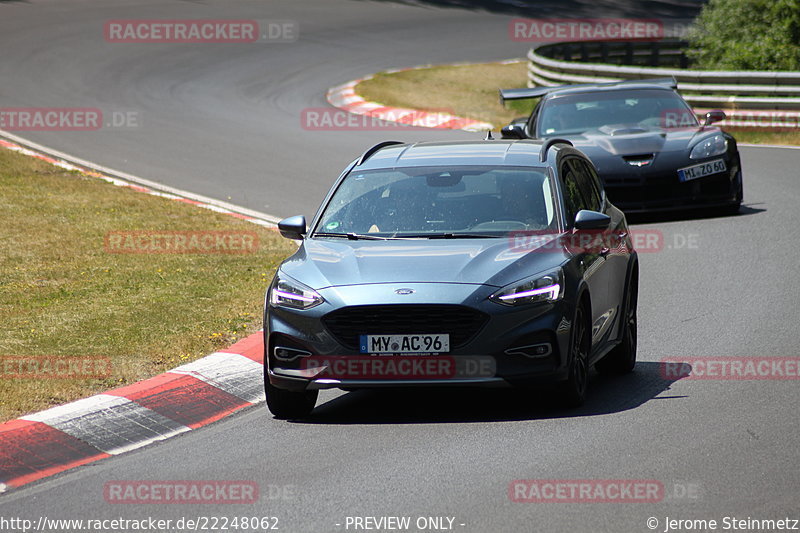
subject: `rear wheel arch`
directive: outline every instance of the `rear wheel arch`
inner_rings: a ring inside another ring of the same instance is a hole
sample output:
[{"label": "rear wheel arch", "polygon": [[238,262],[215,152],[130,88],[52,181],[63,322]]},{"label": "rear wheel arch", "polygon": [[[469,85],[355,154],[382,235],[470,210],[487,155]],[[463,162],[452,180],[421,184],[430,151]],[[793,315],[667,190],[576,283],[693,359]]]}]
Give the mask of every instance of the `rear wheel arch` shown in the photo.
[{"label": "rear wheel arch", "polygon": [[[587,286],[584,284],[579,287],[575,302],[575,311],[578,307],[582,308],[585,326],[589,332],[591,332],[592,322],[592,316],[591,295]],[[588,348],[590,352],[592,348],[591,343],[591,333],[590,336],[590,345]]]},{"label": "rear wheel arch", "polygon": [[[639,279],[639,268],[638,255],[632,254],[628,269],[628,272],[626,276],[625,290],[622,298],[628,298],[627,297],[627,291],[634,290],[638,295]],[[623,302],[627,300],[623,299]]]},{"label": "rear wheel arch", "polygon": [[587,288],[581,293],[579,298],[577,302],[582,307],[584,315],[585,324],[589,332],[589,345],[588,349],[590,353],[592,349],[591,343],[592,313],[591,296]]},{"label": "rear wheel arch", "polygon": [[638,318],[637,320],[639,268],[638,262],[634,256],[629,268],[619,315],[619,341],[602,359],[595,363],[595,368],[602,374],[625,374],[632,371],[636,363],[637,356]]}]

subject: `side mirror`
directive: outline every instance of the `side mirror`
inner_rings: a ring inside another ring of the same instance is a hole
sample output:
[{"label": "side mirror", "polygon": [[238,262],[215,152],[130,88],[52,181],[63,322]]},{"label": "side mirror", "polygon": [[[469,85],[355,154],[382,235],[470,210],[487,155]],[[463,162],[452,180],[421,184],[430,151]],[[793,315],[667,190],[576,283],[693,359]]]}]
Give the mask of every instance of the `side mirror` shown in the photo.
[{"label": "side mirror", "polygon": [[610,226],[611,220],[609,216],[599,212],[588,210],[582,210],[577,213],[574,224],[575,229],[582,230],[597,230],[606,229]]},{"label": "side mirror", "polygon": [[707,112],[705,116],[705,121],[703,125],[704,127],[713,123],[722,121],[726,119],[726,115],[724,111],[720,110],[712,110]]},{"label": "side mirror", "polygon": [[303,236],[306,232],[306,220],[304,215],[295,215],[281,220],[278,224],[278,228],[282,236],[288,239],[297,240],[302,240]]},{"label": "side mirror", "polygon": [[501,129],[501,135],[503,139],[525,139],[526,137],[524,130],[524,126],[520,124],[516,123],[511,123]]}]

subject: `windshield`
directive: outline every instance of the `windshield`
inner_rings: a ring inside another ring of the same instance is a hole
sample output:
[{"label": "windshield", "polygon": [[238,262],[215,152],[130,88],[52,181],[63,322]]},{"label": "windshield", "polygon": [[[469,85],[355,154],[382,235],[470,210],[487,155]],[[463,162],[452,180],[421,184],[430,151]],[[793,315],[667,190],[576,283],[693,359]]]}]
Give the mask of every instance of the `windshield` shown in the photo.
[{"label": "windshield", "polygon": [[697,117],[683,100],[671,90],[657,89],[634,90],[576,94],[552,98],[545,103],[537,125],[540,136],[548,136],[570,134],[579,134],[589,130],[613,126],[637,127],[646,129],[659,128],[663,129],[698,126]]},{"label": "windshield", "polygon": [[417,167],[404,169],[353,171],[342,182],[323,213],[314,235],[327,234],[331,236],[351,234],[393,238],[401,237],[466,236],[487,237],[507,235],[510,231],[547,229],[555,226],[555,214],[551,183],[544,170],[521,167],[499,167],[471,167],[426,168]]}]

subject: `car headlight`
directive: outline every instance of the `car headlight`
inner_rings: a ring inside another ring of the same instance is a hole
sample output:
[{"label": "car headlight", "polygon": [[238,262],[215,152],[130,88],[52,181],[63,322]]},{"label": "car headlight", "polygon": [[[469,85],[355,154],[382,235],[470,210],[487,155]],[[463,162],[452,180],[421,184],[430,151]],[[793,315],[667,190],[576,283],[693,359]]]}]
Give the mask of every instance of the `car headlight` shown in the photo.
[{"label": "car headlight", "polygon": [[309,309],[322,303],[325,300],[318,293],[309,287],[279,272],[276,276],[270,289],[269,301],[272,305],[281,306],[297,309]]},{"label": "car headlight", "polygon": [[727,152],[728,142],[722,134],[716,134],[699,142],[692,150],[690,154],[690,159],[700,159],[719,155]]},{"label": "car headlight", "polygon": [[514,283],[503,288],[488,298],[497,303],[514,306],[531,304],[538,302],[553,302],[561,299],[564,293],[563,272],[561,267],[551,272],[539,275]]}]

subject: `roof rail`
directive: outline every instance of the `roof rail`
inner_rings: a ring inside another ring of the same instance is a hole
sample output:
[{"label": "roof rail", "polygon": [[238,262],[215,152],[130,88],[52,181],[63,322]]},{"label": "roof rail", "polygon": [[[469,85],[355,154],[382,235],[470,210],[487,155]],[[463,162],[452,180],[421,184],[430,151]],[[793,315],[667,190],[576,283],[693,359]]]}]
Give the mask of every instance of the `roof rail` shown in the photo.
[{"label": "roof rail", "polygon": [[400,141],[383,141],[375,145],[370,148],[363,153],[356,163],[356,167],[362,164],[370,157],[375,153],[385,147],[393,145],[406,144]]},{"label": "roof rail", "polygon": [[545,162],[547,159],[547,155],[549,150],[553,145],[558,144],[566,144],[570,146],[574,146],[572,142],[568,140],[560,138],[551,138],[544,141],[540,153],[540,162]]},{"label": "roof rail", "polygon": [[632,79],[619,81],[599,83],[587,83],[528,88],[502,89],[499,90],[501,104],[508,100],[515,100],[535,98],[543,96],[551,92],[567,89],[593,86],[596,87],[606,87],[630,84],[651,84],[664,85],[677,90],[677,82],[673,75],[668,77],[641,79]]}]

